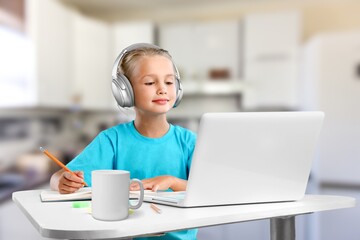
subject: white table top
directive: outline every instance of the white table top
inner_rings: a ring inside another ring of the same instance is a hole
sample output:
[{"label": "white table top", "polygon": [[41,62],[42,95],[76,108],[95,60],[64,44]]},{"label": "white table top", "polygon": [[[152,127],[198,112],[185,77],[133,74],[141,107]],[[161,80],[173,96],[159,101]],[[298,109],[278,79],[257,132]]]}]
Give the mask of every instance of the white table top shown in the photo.
[{"label": "white table top", "polygon": [[107,222],[94,219],[86,208],[72,208],[72,202],[54,202],[42,203],[39,196],[41,190],[31,190],[29,191],[13,192],[13,200],[43,237],[73,239],[125,238],[157,233],[215,225],[238,222],[263,219],[322,211],[353,207],[355,206],[356,200],[350,197],[319,195],[307,195],[300,201],[291,202],[256,204],[235,205],[229,206],[205,207],[184,209],[180,208],[158,205],[163,210],[160,215],[150,208],[150,203],[144,203],[142,207],[130,215],[128,219],[121,221],[117,221]]}]

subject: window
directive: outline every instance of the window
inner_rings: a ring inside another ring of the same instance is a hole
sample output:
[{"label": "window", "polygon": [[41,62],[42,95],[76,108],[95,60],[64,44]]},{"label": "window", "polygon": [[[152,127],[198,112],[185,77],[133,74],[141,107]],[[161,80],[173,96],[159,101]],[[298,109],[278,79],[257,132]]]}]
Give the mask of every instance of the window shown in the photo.
[{"label": "window", "polygon": [[32,50],[31,43],[23,33],[17,31],[0,25],[0,100],[0,107],[23,106],[32,102],[34,91],[32,78],[34,69],[32,57]]}]

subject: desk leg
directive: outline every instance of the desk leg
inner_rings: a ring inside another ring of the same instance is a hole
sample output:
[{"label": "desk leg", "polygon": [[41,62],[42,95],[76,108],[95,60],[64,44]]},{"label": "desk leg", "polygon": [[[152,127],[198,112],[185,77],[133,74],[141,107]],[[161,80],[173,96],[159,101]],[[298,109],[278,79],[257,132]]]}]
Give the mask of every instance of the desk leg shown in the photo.
[{"label": "desk leg", "polygon": [[271,217],[270,222],[271,240],[295,240],[295,216],[287,216],[285,217],[280,217],[272,218]]}]

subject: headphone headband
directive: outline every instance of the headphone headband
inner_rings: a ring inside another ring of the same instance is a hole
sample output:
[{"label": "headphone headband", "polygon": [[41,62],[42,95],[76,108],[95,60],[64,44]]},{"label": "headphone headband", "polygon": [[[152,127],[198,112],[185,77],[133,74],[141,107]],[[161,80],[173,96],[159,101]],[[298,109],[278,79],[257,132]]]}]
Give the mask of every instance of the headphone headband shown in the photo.
[{"label": "headphone headband", "polygon": [[134,50],[141,48],[148,48],[159,49],[161,48],[157,46],[152,44],[146,43],[136,43],[127,47],[121,51],[119,55],[116,59],[113,66],[112,75],[112,79],[117,78],[118,74],[122,74],[123,73],[119,73],[119,66],[122,60],[127,53]]}]

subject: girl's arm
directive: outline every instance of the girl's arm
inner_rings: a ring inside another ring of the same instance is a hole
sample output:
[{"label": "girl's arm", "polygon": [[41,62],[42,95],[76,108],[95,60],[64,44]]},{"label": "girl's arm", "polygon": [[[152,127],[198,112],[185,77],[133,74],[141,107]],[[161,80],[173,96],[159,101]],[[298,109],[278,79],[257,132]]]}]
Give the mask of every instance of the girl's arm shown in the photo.
[{"label": "girl's arm", "polygon": [[[186,191],[187,181],[173,176],[167,175],[163,175],[165,176],[160,176],[153,178],[146,179],[142,180],[143,186],[144,184],[144,189],[149,189],[153,191],[162,190],[172,189],[174,191]],[[139,188],[138,184],[135,184],[130,186],[130,190],[139,190]]]}]

